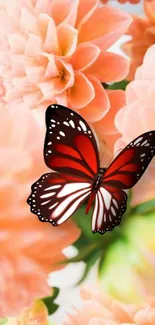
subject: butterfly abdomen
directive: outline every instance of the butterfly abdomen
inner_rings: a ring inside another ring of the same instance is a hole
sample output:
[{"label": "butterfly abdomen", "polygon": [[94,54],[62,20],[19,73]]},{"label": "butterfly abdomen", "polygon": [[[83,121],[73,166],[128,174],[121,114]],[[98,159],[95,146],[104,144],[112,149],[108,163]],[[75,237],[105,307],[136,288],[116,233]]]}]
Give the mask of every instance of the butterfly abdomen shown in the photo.
[{"label": "butterfly abdomen", "polygon": [[88,213],[92,205],[93,201],[95,198],[95,196],[101,185],[103,180],[103,175],[106,169],[102,168],[100,168],[98,173],[96,175],[94,179],[94,181],[92,187],[92,191],[90,195],[86,210],[86,214]]}]

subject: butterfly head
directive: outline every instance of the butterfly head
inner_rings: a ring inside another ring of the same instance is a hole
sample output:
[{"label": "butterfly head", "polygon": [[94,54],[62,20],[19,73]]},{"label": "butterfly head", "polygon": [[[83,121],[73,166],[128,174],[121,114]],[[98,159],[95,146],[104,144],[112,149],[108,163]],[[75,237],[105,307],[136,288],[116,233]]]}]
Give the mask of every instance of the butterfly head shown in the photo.
[{"label": "butterfly head", "polygon": [[104,175],[103,174],[105,173],[106,169],[107,168],[99,168],[99,170],[98,174]]}]

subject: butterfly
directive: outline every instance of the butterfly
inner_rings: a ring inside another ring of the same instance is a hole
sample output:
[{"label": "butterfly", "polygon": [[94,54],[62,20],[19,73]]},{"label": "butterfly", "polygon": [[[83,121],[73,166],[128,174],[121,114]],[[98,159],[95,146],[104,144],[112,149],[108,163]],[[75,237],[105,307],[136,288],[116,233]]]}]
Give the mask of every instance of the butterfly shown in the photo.
[{"label": "butterfly", "polygon": [[44,147],[44,159],[46,164],[53,172],[44,174],[41,178],[32,185],[32,191],[27,201],[31,208],[31,212],[37,215],[40,220],[44,222],[49,222],[54,226],[58,226],[67,220],[79,207],[87,198],[88,200],[86,211],[87,214],[93,203],[94,205],[92,216],[92,233],[98,232],[103,235],[106,231],[111,231],[116,226],[120,224],[122,216],[126,210],[127,204],[127,197],[126,190],[134,186],[142,176],[155,154],[155,130],[147,132],[141,135],[128,144],[118,155],[107,168],[101,168],[100,165],[98,147],[93,133],[86,121],[77,113],[66,107],[54,104],[48,107],[46,111],[46,123],[47,129]]}]

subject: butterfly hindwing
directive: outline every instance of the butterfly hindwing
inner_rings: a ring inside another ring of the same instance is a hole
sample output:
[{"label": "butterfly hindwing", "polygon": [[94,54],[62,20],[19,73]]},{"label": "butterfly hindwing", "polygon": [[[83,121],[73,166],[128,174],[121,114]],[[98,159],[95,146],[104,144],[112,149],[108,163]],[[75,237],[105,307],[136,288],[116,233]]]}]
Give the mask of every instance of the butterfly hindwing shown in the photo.
[{"label": "butterfly hindwing", "polygon": [[49,168],[62,173],[71,174],[76,175],[83,179],[89,179],[94,177],[98,170],[99,166],[99,158],[97,146],[96,141],[92,132],[90,128],[83,118],[75,112],[63,106],[53,104],[55,105],[48,106],[46,113],[46,123],[47,129],[45,142],[44,149],[44,158],[46,163]]},{"label": "butterfly hindwing", "polygon": [[103,235],[106,231],[111,231],[116,226],[120,224],[122,216],[126,210],[127,194],[122,190],[117,188],[117,187],[110,185],[106,185],[103,187],[102,185],[96,194],[94,207],[92,219],[92,231],[93,233],[98,232]]},{"label": "butterfly hindwing", "polygon": [[31,212],[37,215],[40,220],[50,222],[52,225],[57,226],[65,221],[71,216],[87,197],[90,193],[91,188],[91,184],[88,182],[81,182],[75,181],[71,178],[66,180],[63,176],[57,173],[47,173],[42,176],[39,180],[32,185],[32,193],[28,199],[28,203],[31,207]]}]

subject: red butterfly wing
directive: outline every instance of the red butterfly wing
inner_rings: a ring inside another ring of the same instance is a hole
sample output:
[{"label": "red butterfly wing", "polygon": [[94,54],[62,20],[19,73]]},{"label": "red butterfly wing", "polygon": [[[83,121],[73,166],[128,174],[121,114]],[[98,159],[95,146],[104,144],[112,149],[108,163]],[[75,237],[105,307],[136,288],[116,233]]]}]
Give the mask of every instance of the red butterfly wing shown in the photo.
[{"label": "red butterfly wing", "polygon": [[111,183],[122,189],[128,189],[132,187],[136,184],[143,174],[151,161],[155,154],[155,131],[151,131],[141,135],[135,139],[118,155],[107,169],[104,175],[103,183]]},{"label": "red butterfly wing", "polygon": [[141,135],[131,142],[115,159],[110,165],[104,173],[102,185],[96,195],[92,221],[92,231],[95,232],[97,231],[102,234],[107,231],[111,230],[116,226],[120,224],[122,216],[126,210],[126,206],[127,196],[123,189],[128,189],[134,186],[138,181],[141,177],[148,166],[152,159],[155,154],[155,131],[151,131]]},{"label": "red butterfly wing", "polygon": [[94,177],[98,170],[99,166],[99,158],[97,146],[94,136],[90,128],[83,118],[79,115],[73,111],[65,107],[55,104],[48,107],[46,113],[46,122],[47,130],[44,148],[44,155],[45,161],[48,167],[56,171],[66,174],[75,175],[81,179],[89,179]]},{"label": "red butterfly wing", "polygon": [[57,173],[49,173],[43,175],[37,182],[32,185],[32,192],[27,201],[31,208],[31,212],[38,215],[38,217],[42,222],[46,221],[51,223],[52,225],[57,226],[65,221],[71,216],[87,197],[90,193],[91,189],[91,182],[80,182],[75,179],[71,177],[72,178],[67,177],[67,180],[61,175]]}]

